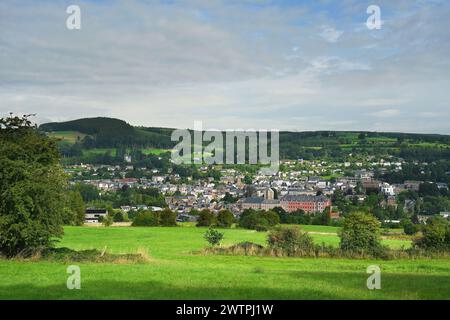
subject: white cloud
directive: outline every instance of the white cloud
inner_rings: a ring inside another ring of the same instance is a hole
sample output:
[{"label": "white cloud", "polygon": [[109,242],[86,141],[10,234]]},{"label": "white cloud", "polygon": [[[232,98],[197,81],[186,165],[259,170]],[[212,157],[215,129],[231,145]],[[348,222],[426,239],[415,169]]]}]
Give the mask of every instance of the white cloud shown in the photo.
[{"label": "white cloud", "polygon": [[344,31],[340,31],[335,29],[335,28],[328,26],[322,26],[322,30],[319,35],[328,42],[333,43],[337,42],[339,38],[343,35]]}]

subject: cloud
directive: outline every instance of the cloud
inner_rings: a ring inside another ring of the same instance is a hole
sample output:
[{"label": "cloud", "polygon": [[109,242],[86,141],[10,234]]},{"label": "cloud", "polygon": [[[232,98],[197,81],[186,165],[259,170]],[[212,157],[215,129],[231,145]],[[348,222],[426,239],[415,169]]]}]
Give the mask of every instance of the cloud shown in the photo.
[{"label": "cloud", "polygon": [[314,2],[232,1],[201,1],[195,0],[169,1],[80,1],[83,28],[79,31],[68,31],[65,26],[67,0],[39,1],[0,1],[0,113],[14,112],[37,113],[39,121],[64,120],[97,115],[118,117],[138,125],[174,127],[191,127],[194,120],[201,120],[210,128],[273,128],[297,130],[380,130],[449,133],[450,47],[450,22],[447,18],[450,13],[450,3],[444,2],[409,4],[405,2],[380,2],[384,23],[381,30],[369,30],[365,27],[366,7],[359,1],[350,1],[332,5],[325,2],[318,6]]},{"label": "cloud", "polygon": [[338,39],[343,35],[344,31],[340,31],[335,29],[335,28],[327,26],[323,26],[322,29],[321,33],[320,31],[320,36],[328,42],[333,43],[337,42]]},{"label": "cloud", "polygon": [[383,110],[371,113],[371,115],[375,117],[382,118],[395,117],[401,114],[401,111],[397,109],[387,109]]}]

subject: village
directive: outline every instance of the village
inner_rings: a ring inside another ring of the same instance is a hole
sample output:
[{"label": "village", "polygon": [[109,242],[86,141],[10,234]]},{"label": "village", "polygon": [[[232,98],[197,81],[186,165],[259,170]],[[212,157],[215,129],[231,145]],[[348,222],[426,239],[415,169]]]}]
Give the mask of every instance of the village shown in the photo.
[{"label": "village", "polygon": [[[432,214],[417,212],[417,199],[403,198],[399,202],[399,195],[408,191],[419,192],[420,185],[427,181],[406,180],[402,183],[391,184],[376,177],[383,173],[400,171],[405,162],[401,159],[380,159],[376,161],[371,157],[353,162],[329,163],[324,161],[292,160],[280,161],[280,172],[272,175],[256,174],[250,178],[247,172],[233,168],[224,168],[220,166],[198,166],[198,172],[205,172],[214,168],[220,173],[220,177],[209,177],[196,179],[191,176],[183,177],[169,169],[166,174],[157,169],[137,168],[130,164],[131,160],[127,155],[125,159],[126,164],[121,166],[80,164],[66,167],[66,172],[72,175],[72,184],[79,183],[90,185],[98,189],[99,193],[115,192],[124,188],[155,189],[164,196],[166,206],[178,214],[178,221],[195,221],[196,215],[190,215],[191,210],[198,211],[208,209],[216,213],[225,209],[230,210],[237,218],[245,209],[268,210],[280,207],[288,213],[301,210],[309,214],[322,213],[326,208],[330,219],[338,220],[342,213],[332,200],[337,193],[341,194],[348,200],[363,205],[370,194],[377,194],[381,199],[378,206],[395,210],[401,205],[400,211],[406,216],[416,215],[418,222],[424,223]],[[150,206],[144,203],[135,204],[131,203],[115,208],[124,212],[144,210],[162,210],[161,206]],[[401,216],[381,221],[390,224],[400,224]],[[94,215],[87,213],[86,222],[98,222],[98,214]],[[438,190],[448,190],[447,183],[436,183]],[[446,218],[450,215],[444,211],[439,213]],[[425,169],[429,163],[420,163]],[[96,208],[88,208],[86,212],[91,212]],[[107,214],[105,209],[102,214]]]}]

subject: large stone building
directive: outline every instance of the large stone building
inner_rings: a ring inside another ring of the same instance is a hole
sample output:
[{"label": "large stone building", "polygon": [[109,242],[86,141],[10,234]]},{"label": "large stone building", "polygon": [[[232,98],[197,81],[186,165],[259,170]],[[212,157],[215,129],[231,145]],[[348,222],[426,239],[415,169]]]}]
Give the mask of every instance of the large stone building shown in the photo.
[{"label": "large stone building", "polygon": [[270,200],[259,197],[254,197],[246,198],[242,200],[241,205],[242,209],[267,210],[272,209],[276,207],[282,207],[285,211],[289,212],[293,212],[298,210],[302,210],[308,213],[323,212],[326,208],[331,206],[331,200],[325,196],[297,195],[287,195],[278,200]]},{"label": "large stone building", "polygon": [[286,195],[280,200],[280,204],[283,209],[287,212],[293,212],[298,210],[302,210],[308,213],[319,212],[323,212],[326,208],[331,206],[331,200],[326,197],[322,195],[320,196],[298,195]]}]

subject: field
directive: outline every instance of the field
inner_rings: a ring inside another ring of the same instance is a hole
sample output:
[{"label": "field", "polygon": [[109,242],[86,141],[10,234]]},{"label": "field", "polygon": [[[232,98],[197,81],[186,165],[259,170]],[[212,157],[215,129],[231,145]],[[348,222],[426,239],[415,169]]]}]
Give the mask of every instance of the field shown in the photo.
[{"label": "field", "polygon": [[[81,269],[81,290],[67,290],[66,285],[68,263],[0,260],[0,299],[450,299],[450,261],[441,259],[435,260],[407,260],[385,261],[334,259],[257,257],[212,255],[206,255],[200,251],[207,245],[203,238],[204,228],[185,226],[176,228],[88,227],[66,227],[65,236],[59,245],[75,249],[104,248],[113,253],[137,252],[144,250],[149,254],[149,262],[141,264],[104,264],[88,263],[78,264]],[[264,244],[266,234],[248,230],[232,229],[225,231],[225,246],[242,241],[252,241]],[[382,271],[382,290],[369,291],[366,286],[366,268],[370,265],[379,265]],[[332,229],[310,228],[315,240],[337,244],[338,240]],[[394,241],[388,245],[399,246]]]},{"label": "field", "polygon": [[76,131],[56,131],[58,132],[54,132],[48,133],[49,136],[56,139],[62,143],[66,143],[73,144],[81,140],[87,135]]}]

